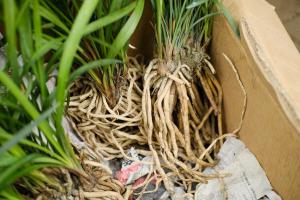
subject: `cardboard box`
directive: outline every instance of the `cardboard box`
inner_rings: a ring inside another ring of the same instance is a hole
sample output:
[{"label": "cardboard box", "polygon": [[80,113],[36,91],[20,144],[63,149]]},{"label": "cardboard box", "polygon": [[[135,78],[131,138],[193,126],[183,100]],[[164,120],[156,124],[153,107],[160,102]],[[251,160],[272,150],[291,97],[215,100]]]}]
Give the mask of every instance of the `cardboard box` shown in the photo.
[{"label": "cardboard box", "polygon": [[[213,36],[210,48],[210,54],[219,79],[223,87],[224,99],[224,112],[225,132],[231,132],[239,126],[242,111],[244,104],[244,96],[233,69],[223,55],[224,52],[232,62],[236,69],[246,90],[247,98],[246,110],[241,129],[239,133],[240,137],[255,155],[266,172],[269,179],[276,192],[285,200],[300,200],[300,55],[285,29],[276,13],[275,8],[264,0],[224,0],[224,4],[239,25],[240,33],[240,38],[236,36],[224,17],[215,17],[213,28]],[[145,14],[131,42],[137,49],[131,50],[132,54],[141,53],[149,58],[152,54],[154,39],[151,24],[151,4],[147,1]]]},{"label": "cardboard box", "polygon": [[269,179],[276,192],[278,192],[284,200],[296,200],[300,199],[300,55],[298,51],[283,26],[275,11],[273,6],[263,0],[227,0],[223,2],[239,25],[240,31],[240,39],[235,35],[223,17],[217,17],[214,23],[213,32],[213,38],[211,46],[211,56],[219,79],[223,87],[224,99],[224,110],[225,130],[229,132],[235,129],[238,125],[243,105],[243,94],[232,69],[222,54],[224,53],[231,59],[237,70],[245,87],[247,95],[247,105],[244,120],[239,134],[241,138],[255,155],[266,172]]}]

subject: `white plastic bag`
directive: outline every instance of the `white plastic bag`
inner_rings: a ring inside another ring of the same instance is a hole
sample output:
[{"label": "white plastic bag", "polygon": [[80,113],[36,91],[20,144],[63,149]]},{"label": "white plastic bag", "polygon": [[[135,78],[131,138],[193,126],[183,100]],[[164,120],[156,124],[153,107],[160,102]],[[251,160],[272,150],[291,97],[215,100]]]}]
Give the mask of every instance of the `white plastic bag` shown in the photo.
[{"label": "white plastic bag", "polygon": [[229,136],[218,154],[220,161],[216,167],[204,169],[204,173],[211,174],[219,173],[220,174],[231,174],[223,178],[209,180],[207,184],[198,184],[195,196],[195,200],[248,200],[281,200],[281,198],[273,191],[270,183],[264,171],[254,156],[245,146],[241,141]]}]

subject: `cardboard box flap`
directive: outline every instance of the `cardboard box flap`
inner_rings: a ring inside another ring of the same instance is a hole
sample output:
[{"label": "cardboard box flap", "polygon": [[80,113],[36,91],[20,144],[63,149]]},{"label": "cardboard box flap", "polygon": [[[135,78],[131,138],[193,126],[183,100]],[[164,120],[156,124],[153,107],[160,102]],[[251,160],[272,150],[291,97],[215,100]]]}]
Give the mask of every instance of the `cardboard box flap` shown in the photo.
[{"label": "cardboard box flap", "polygon": [[214,23],[211,47],[211,56],[219,79],[223,88],[224,99],[223,103],[224,111],[225,131],[230,132],[235,129],[238,125],[243,105],[243,95],[236,79],[235,74],[232,69],[224,58],[223,53],[227,55],[235,66],[245,88],[247,95],[247,106],[245,115],[241,129],[239,133],[240,137],[255,155],[266,172],[269,179],[276,192],[280,194],[283,199],[288,200],[300,199],[300,137],[298,117],[299,109],[299,91],[296,87],[300,85],[300,81],[295,78],[299,76],[299,54],[283,27],[274,10],[274,8],[264,1],[258,0],[232,0],[227,2],[231,13],[238,21],[240,25],[241,38],[236,37],[224,17],[219,16],[215,18]]},{"label": "cardboard box flap", "polygon": [[299,87],[300,83],[300,55],[295,45],[288,34],[277,15],[273,6],[263,0],[226,0],[224,3],[238,23],[239,23],[242,36],[245,41],[244,47],[249,49],[256,63],[269,83],[270,83],[287,115],[299,132],[300,132],[300,91]]}]

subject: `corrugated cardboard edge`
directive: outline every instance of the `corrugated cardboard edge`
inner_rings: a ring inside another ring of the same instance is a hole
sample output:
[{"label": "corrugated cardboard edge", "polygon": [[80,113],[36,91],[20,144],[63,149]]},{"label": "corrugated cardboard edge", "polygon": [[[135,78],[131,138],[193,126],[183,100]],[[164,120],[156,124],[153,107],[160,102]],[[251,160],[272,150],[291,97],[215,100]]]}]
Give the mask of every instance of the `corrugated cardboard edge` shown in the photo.
[{"label": "corrugated cardboard edge", "polygon": [[266,79],[272,87],[281,105],[287,116],[300,134],[300,78],[300,54],[284,28],[273,7],[264,0],[229,0],[224,2],[225,6],[230,10],[233,16],[240,25],[240,29],[248,48],[250,51],[257,65]]},{"label": "corrugated cardboard edge", "polygon": [[285,88],[273,72],[270,67],[271,63],[268,59],[264,51],[264,48],[261,47],[261,43],[257,41],[255,36],[248,23],[247,24],[247,20],[243,18],[241,21],[242,30],[246,40],[251,53],[263,74],[267,80],[272,86],[276,93],[278,99],[280,103],[288,117],[299,132],[300,132],[300,113],[298,108],[297,110],[297,105],[293,102]]},{"label": "corrugated cardboard edge", "polygon": [[239,133],[240,138],[255,155],[266,172],[269,179],[275,189],[284,199],[289,200],[300,199],[300,194],[299,190],[300,186],[300,153],[300,140],[299,133],[289,119],[279,101],[272,85],[267,81],[252,55],[249,49],[242,33],[240,38],[236,37],[229,25],[223,17],[216,17],[214,21],[213,36],[210,50],[212,61],[217,72],[218,78],[222,86],[223,90],[224,127],[226,132],[230,132],[237,127],[239,117],[243,108],[243,96],[237,81],[235,78],[235,74],[224,57],[223,52],[227,55],[235,66],[247,93],[247,106],[242,126],[242,128]]}]

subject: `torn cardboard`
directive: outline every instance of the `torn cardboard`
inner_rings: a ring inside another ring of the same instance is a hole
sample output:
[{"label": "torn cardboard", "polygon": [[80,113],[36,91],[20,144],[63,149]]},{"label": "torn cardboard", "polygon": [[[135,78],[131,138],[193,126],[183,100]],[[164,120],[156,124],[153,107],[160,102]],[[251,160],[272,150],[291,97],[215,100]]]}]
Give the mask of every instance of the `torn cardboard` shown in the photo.
[{"label": "torn cardboard", "polygon": [[[242,128],[240,132],[240,137],[254,154],[262,166],[274,188],[285,200],[291,200],[300,199],[300,133],[297,127],[296,118],[292,119],[293,114],[289,111],[295,112],[299,112],[299,91],[300,79],[295,77],[299,77],[300,69],[300,60],[299,53],[288,36],[274,10],[269,4],[262,0],[226,0],[225,4],[240,25],[241,33],[240,39],[232,32],[229,25],[223,17],[216,17],[214,21],[211,51],[212,60],[223,89],[224,99],[224,109],[225,131],[230,133],[237,125],[239,116],[243,106],[243,95],[235,78],[230,66],[223,57],[223,52],[227,55],[236,67],[247,92],[248,99],[247,108]],[[280,85],[280,88],[274,85],[266,73],[272,74]],[[265,60],[268,64],[263,67],[254,52],[259,52],[260,60]],[[283,100],[279,95],[284,95],[289,103],[283,104]],[[245,30],[246,28],[245,21],[248,25],[249,30]],[[249,33],[251,33],[252,40],[249,39]]]}]

